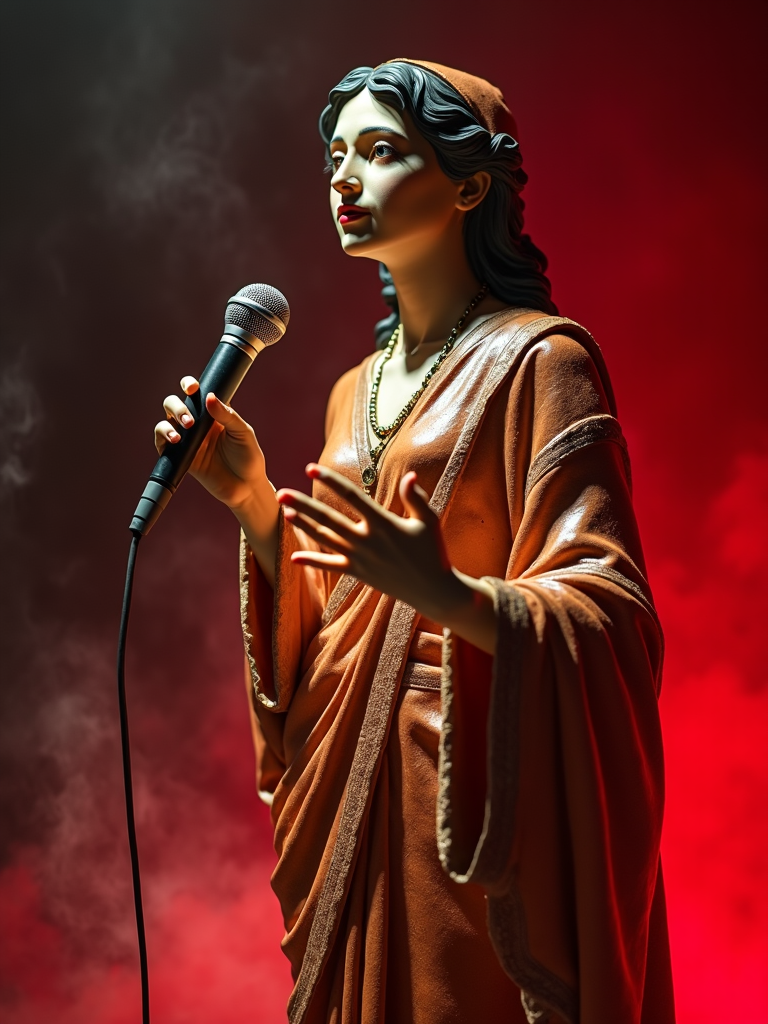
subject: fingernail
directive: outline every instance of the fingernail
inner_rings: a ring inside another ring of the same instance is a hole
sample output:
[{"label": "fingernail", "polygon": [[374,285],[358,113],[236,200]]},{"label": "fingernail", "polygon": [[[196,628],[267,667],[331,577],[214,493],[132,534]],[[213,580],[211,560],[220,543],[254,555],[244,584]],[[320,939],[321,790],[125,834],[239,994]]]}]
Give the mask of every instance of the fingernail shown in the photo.
[{"label": "fingernail", "polygon": [[188,426],[192,425],[194,421],[191,415],[187,414],[183,414],[181,417],[181,421],[183,425]]},{"label": "fingernail", "polygon": [[179,439],[180,435],[174,430],[171,430],[168,435],[168,439],[173,442]]},{"label": "fingernail", "polygon": [[289,506],[283,504],[283,513],[285,518],[291,520],[297,517],[297,511],[293,508]]}]

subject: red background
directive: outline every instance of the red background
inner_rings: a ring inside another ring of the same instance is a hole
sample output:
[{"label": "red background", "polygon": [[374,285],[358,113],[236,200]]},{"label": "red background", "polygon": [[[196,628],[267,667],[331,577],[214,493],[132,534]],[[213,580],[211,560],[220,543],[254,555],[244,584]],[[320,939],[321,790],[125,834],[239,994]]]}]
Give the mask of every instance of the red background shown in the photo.
[{"label": "red background", "polygon": [[[528,229],[548,255],[559,309],[592,330],[607,355],[633,460],[638,515],[668,644],[662,711],[669,774],[664,856],[680,1024],[766,1021],[766,804],[765,495],[768,442],[765,417],[766,122],[764,78],[765,7],[756,3],[541,3],[332,6],[191,0],[19,1],[4,6],[5,128],[2,376],[0,380],[0,482],[3,488],[4,670],[1,708],[3,840],[0,1012],[8,1023],[126,1024],[138,1018],[138,982],[120,772],[113,661],[130,515],[152,462],[151,427],[182,372],[199,372],[217,338],[226,297],[247,281],[269,281],[288,295],[293,317],[286,341],[264,356],[242,390],[238,405],[257,427],[276,484],[301,484],[303,464],[319,452],[324,403],[333,380],[370,350],[372,323],[382,314],[374,266],[341,255],[326,207],[327,182],[315,122],[329,89],[351,67],[405,54],[480,72],[501,85],[519,122],[528,186]],[[255,798],[236,609],[236,525],[189,481],[140,552],[127,670],[154,1015],[157,1024],[267,1024],[281,1019],[289,987],[276,904],[267,883],[273,861],[267,811]]]}]

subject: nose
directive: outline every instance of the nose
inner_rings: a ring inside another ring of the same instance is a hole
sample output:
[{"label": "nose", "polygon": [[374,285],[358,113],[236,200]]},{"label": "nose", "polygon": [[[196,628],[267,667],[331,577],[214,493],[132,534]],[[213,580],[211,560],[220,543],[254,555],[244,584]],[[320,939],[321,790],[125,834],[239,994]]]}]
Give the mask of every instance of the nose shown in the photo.
[{"label": "nose", "polygon": [[333,175],[331,179],[331,186],[339,193],[345,197],[355,196],[360,194],[362,190],[362,185],[358,178],[350,173],[350,162],[348,154]]}]

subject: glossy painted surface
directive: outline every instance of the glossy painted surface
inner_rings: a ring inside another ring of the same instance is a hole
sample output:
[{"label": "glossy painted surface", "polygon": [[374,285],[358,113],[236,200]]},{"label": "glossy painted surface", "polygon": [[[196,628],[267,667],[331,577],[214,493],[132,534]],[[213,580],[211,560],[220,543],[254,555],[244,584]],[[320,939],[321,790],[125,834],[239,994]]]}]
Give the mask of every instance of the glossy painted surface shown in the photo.
[{"label": "glossy painted surface", "polygon": [[[125,525],[153,460],[151,433],[163,397],[183,373],[200,371],[219,336],[226,298],[247,281],[264,280],[286,292],[293,314],[287,338],[259,359],[238,403],[258,428],[275,484],[302,485],[302,466],[320,451],[324,405],[332,383],[370,350],[372,322],[383,314],[374,268],[339,253],[314,125],[328,90],[350,67],[407,51],[482,72],[502,86],[519,123],[526,170],[528,228],[548,255],[558,307],[593,331],[606,354],[632,456],[636,502],[652,584],[668,638],[662,706],[669,797],[663,841],[680,1024],[717,1024],[735,1014],[749,1022],[765,1020],[764,795],[765,650],[760,609],[766,570],[763,484],[768,466],[764,413],[765,347],[759,297],[764,287],[766,141],[761,83],[763,18],[756,3],[620,6],[607,2],[491,5],[483,11],[443,3],[439,24],[408,2],[364,13],[345,36],[336,14],[309,3],[264,9],[229,1],[215,7],[18,4],[7,14],[12,113],[3,193],[7,201],[2,398],[3,483],[11,498],[2,554],[7,593],[2,731],[8,848],[1,885],[3,909],[4,1021],[133,1022],[138,995],[113,691],[114,642],[128,541]],[[290,986],[269,879],[272,863],[267,810],[256,801],[242,682],[236,601],[236,529],[228,514],[186,484],[140,554],[129,663],[129,686],[154,1004],[158,1023],[278,1021]],[[107,464],[85,524],[62,513]]]}]

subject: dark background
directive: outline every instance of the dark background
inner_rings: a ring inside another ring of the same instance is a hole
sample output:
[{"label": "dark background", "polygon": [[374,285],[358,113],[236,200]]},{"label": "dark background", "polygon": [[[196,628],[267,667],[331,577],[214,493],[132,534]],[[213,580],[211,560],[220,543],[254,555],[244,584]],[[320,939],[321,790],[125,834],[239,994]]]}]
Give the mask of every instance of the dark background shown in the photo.
[{"label": "dark background", "polygon": [[[548,2],[334,5],[216,0],[7,0],[3,7],[3,236],[0,419],[3,590],[1,968],[0,1011],[4,1021],[121,1024],[138,1019],[138,986],[114,690],[114,651],[131,513],[153,461],[151,429],[182,373],[199,373],[219,337],[225,299],[246,282],[266,280],[286,292],[293,312],[288,336],[259,360],[237,402],[257,428],[276,485],[302,485],[302,465],[319,453],[325,401],[334,379],[371,350],[373,322],[382,314],[374,265],[342,256],[328,212],[324,155],[314,126],[329,90],[350,68],[400,55],[436,60],[487,76],[502,87],[517,118],[527,171],[528,229],[550,257],[554,294],[562,312],[589,326],[606,353],[633,459],[637,508],[669,648],[662,708],[668,758],[668,803],[664,850],[680,1024],[765,1021],[765,781],[763,725],[767,703],[764,641],[766,426],[766,211],[765,6],[754,2]],[[128,664],[134,765],[155,1020],[160,1024],[266,1024],[281,1019],[289,984],[268,877],[273,863],[267,810],[255,798],[236,609],[236,523],[190,480],[140,550]]]}]

